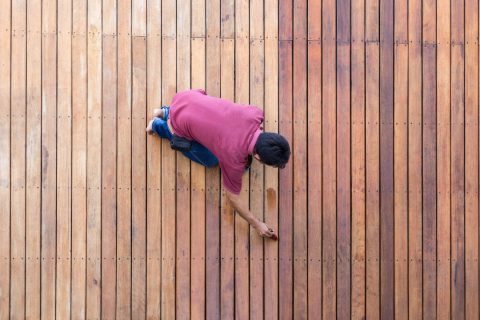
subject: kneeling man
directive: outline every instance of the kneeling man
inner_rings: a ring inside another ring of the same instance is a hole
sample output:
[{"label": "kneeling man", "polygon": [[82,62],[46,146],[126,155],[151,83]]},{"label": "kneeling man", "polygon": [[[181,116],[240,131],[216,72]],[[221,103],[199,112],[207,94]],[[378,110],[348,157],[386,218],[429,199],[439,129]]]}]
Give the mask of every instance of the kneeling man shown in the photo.
[{"label": "kneeling man", "polygon": [[181,152],[191,160],[208,167],[219,165],[221,170],[223,183],[227,197],[236,211],[256,229],[261,236],[276,239],[276,233],[263,222],[258,220],[240,200],[239,196],[242,185],[242,177],[245,171],[249,169],[253,157],[264,164],[279,168],[284,168],[290,157],[290,149],[288,141],[282,136],[276,133],[263,132],[261,125],[264,119],[263,111],[255,106],[237,104],[225,99],[209,96],[201,89],[180,92],[175,95],[170,106],[154,110],[154,117],[146,128],[149,134],[156,133],[161,137],[166,138],[173,141],[172,145],[182,145]]}]

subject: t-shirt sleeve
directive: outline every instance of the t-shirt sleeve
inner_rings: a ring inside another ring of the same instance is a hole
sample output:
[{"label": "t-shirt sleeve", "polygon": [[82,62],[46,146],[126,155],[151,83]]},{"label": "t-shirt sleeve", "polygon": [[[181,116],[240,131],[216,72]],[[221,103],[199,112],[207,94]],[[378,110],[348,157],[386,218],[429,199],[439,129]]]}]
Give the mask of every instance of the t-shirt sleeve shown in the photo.
[{"label": "t-shirt sleeve", "polygon": [[222,175],[223,185],[226,189],[236,195],[240,194],[242,183],[243,170],[239,170],[232,167],[224,166],[220,166],[221,168]]},{"label": "t-shirt sleeve", "polygon": [[255,111],[255,117],[259,123],[263,123],[264,121],[264,111],[261,109],[255,106],[253,106]]}]

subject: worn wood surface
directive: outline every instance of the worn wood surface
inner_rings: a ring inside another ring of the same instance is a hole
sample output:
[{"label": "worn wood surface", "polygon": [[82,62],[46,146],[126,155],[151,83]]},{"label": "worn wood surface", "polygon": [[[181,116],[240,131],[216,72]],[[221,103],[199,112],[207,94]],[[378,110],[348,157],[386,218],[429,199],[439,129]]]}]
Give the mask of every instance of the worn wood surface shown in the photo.
[{"label": "worn wood surface", "polygon": [[[132,0],[65,0],[0,0],[0,34],[0,319],[145,319],[381,319],[478,319],[479,315],[479,42],[478,1],[474,0]],[[241,198],[254,214],[280,233],[278,242],[264,240],[237,214],[226,200],[219,168],[203,168],[170,149],[168,142],[144,133],[154,108],[169,104],[177,91],[203,87],[209,94],[260,107],[265,113],[264,129],[283,134],[290,142],[293,157],[283,171],[255,162],[243,181]]]}]

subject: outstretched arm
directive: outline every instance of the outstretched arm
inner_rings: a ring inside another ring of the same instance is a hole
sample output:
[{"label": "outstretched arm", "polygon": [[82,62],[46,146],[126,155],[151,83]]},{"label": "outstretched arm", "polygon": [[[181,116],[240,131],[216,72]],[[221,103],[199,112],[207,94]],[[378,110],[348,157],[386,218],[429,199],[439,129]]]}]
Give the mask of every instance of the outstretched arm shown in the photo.
[{"label": "outstretched arm", "polygon": [[277,236],[274,230],[270,228],[263,222],[257,219],[251,212],[245,204],[241,201],[239,196],[234,194],[227,190],[225,190],[228,199],[234,208],[249,224],[253,226],[262,237],[272,238],[273,240],[277,240]]}]

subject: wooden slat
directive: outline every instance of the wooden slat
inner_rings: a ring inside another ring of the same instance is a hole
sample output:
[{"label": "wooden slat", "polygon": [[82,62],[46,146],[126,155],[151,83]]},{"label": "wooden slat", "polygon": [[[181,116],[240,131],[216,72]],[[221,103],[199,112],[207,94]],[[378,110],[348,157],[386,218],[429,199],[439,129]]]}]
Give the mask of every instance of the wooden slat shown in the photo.
[{"label": "wooden slat", "polygon": [[147,113],[147,103],[146,90],[147,86],[146,69],[146,2],[143,0],[138,0],[132,2],[132,123],[132,299],[132,319],[145,319],[146,305],[146,233],[146,137],[145,128],[147,124],[146,111]]},{"label": "wooden slat", "polygon": [[[206,272],[206,215],[205,204],[206,206],[205,189],[206,184],[205,177],[205,168],[201,165],[191,161],[191,225],[194,226],[191,230],[191,285],[190,289],[191,303],[191,319],[203,319],[206,314]],[[205,22],[205,0],[194,0],[192,3],[192,18],[191,61],[191,84],[192,88],[205,88],[206,68],[206,50],[205,37],[206,33]]]},{"label": "wooden slat", "polygon": [[73,8],[72,23],[72,219],[72,261],[71,318],[85,318],[86,314],[86,219],[87,205],[86,201],[87,193],[87,83],[87,39],[86,35],[87,3],[83,1],[74,1],[72,4]]},{"label": "wooden slat", "polygon": [[116,2],[108,0],[103,2],[103,29],[102,84],[102,203],[102,268],[101,272],[102,282],[101,292],[102,314],[102,318],[109,319],[115,318],[116,308],[116,221],[117,157],[117,80],[117,53]]},{"label": "wooden slat", "polygon": [[0,209],[0,267],[5,271],[0,273],[0,318],[8,319],[10,311],[10,242],[10,192],[11,188],[10,173],[10,158],[11,146],[10,142],[11,116],[10,111],[11,93],[10,89],[11,75],[11,66],[10,62],[11,58],[11,1],[5,1],[5,7],[0,13],[0,23],[2,32],[0,35],[0,40],[2,44],[0,48],[0,108],[1,112],[0,135],[0,147],[3,152],[0,153],[0,200],[4,205]]},{"label": "wooden slat", "polygon": [[421,21],[421,1],[414,0],[409,3],[408,23],[409,37],[409,73],[408,80],[409,84],[408,117],[409,121],[408,134],[408,188],[409,196],[408,204],[409,216],[408,220],[409,226],[408,234],[409,266],[409,317],[418,318],[422,316],[422,179],[420,173],[422,169],[422,94],[421,90],[422,80],[421,75],[422,70],[421,51],[421,32],[422,28]]},{"label": "wooden slat", "polygon": [[[279,315],[280,319],[290,319],[293,315],[293,311],[291,307],[293,304],[293,285],[294,281],[293,272],[293,215],[293,162],[289,161],[287,165],[279,174],[279,279],[282,279],[279,284]],[[292,69],[293,47],[292,39],[293,35],[293,1],[287,0],[280,0],[279,5],[279,84],[279,133],[283,135],[288,141],[292,141],[293,135],[292,125],[293,89]]]},{"label": "wooden slat", "polygon": [[[264,60],[265,71],[264,76],[264,87],[265,131],[272,132],[278,132],[279,127],[278,122],[279,115],[278,104],[278,67],[278,2],[274,0],[266,0],[264,12],[265,20],[264,34],[265,40],[265,46],[264,57],[270,57]],[[279,281],[278,274],[278,241],[265,241],[264,246],[264,314],[265,318],[277,319],[279,315],[278,310],[279,305],[278,296]],[[267,166],[266,165],[264,173],[265,179],[264,192],[264,213],[265,223],[278,232],[278,199],[279,201],[278,178],[279,174],[277,169]]]},{"label": "wooden slat", "polygon": [[53,318],[55,315],[55,287],[56,235],[56,190],[57,186],[56,182],[57,178],[56,173],[56,133],[57,100],[56,91],[57,79],[56,75],[57,61],[57,48],[56,1],[44,1],[42,4],[42,46],[42,198],[41,202],[42,210],[41,258],[42,262],[41,269],[41,318]]},{"label": "wooden slat", "polygon": [[337,213],[336,192],[337,186],[336,163],[336,134],[337,130],[336,119],[336,86],[337,82],[336,77],[336,7],[334,1],[328,0],[323,3],[322,13],[323,17],[322,22],[323,41],[322,46],[323,49],[322,56],[322,156],[323,184],[322,189],[323,194],[322,201],[323,216],[322,245],[323,264],[322,285],[322,298],[323,306],[322,310],[324,319],[331,319],[337,316],[337,281],[336,228]]},{"label": "wooden slat", "polygon": [[393,0],[380,1],[380,84],[379,88],[380,92],[380,209],[380,255],[381,259],[380,268],[380,292],[381,318],[394,318],[394,310],[394,271],[393,254],[394,248],[394,197],[393,193],[394,189],[393,174],[393,120],[394,115],[393,106],[393,62],[393,44],[394,36],[393,32],[394,4]]},{"label": "wooden slat", "polygon": [[475,319],[480,317],[479,310],[479,266],[478,262],[479,252],[479,220],[479,171],[479,130],[478,91],[479,87],[478,76],[478,5],[478,1],[466,0],[465,5],[465,116],[465,189],[466,194],[465,199],[465,300],[465,317],[468,319]]},{"label": "wooden slat", "polygon": [[303,0],[294,0],[294,23],[293,32],[294,36],[293,47],[293,92],[295,92],[295,98],[293,101],[293,139],[289,140],[292,145],[292,151],[294,155],[291,159],[293,163],[294,177],[293,181],[294,185],[294,199],[293,203],[294,209],[293,213],[294,223],[294,318],[306,318],[308,309],[307,305],[308,299],[308,273],[307,269],[308,247],[308,229],[307,224],[308,220],[307,207],[307,92],[307,31],[308,27],[307,20],[307,1]]},{"label": "wooden slat", "polygon": [[465,171],[465,87],[464,83],[465,77],[465,62],[464,9],[464,1],[460,1],[451,6],[451,82],[450,86],[451,94],[451,184],[452,188],[451,193],[451,239],[452,243],[451,250],[451,271],[452,275],[451,280],[451,314],[452,318],[461,319],[465,317]]},{"label": "wooden slat", "polygon": [[130,35],[132,26],[131,7],[131,1],[118,1],[117,6],[118,45],[117,50],[118,62],[117,93],[117,126],[122,129],[117,131],[118,136],[117,175],[117,281],[116,314],[120,319],[129,319],[131,316],[131,306],[132,278],[131,258],[132,254],[131,245],[131,223],[132,219],[131,215],[132,205],[132,162],[131,155],[132,131],[131,127],[132,123],[132,68],[131,64],[132,56],[132,41]]},{"label": "wooden slat", "polygon": [[[220,315],[221,319],[233,319],[235,316],[235,304],[236,300],[235,289],[235,262],[234,257],[235,251],[235,218],[233,209],[225,195],[222,178],[221,188],[220,235],[220,288],[221,292],[220,301]],[[220,6],[221,22],[220,35],[221,39],[220,50],[220,97],[233,101],[235,98],[235,45],[234,41],[235,31],[235,2],[231,0],[226,1],[222,1]],[[242,185],[243,190],[246,185]],[[243,201],[247,201],[244,196]]]},{"label": "wooden slat", "polygon": [[[193,298],[190,294],[191,270],[190,262],[191,258],[191,230],[197,226],[191,225],[190,170],[190,160],[178,152],[177,159],[177,187],[176,191],[177,227],[177,240],[176,255],[177,259],[176,274],[176,317],[186,319],[190,317],[190,303]],[[177,3],[177,91],[183,91],[190,88],[191,69],[190,58],[191,49],[190,45],[191,25],[191,5],[190,1],[180,0]]]},{"label": "wooden slat", "polygon": [[101,314],[101,193],[102,186],[101,175],[102,156],[101,152],[102,138],[102,130],[101,126],[102,122],[102,42],[102,10],[101,3],[94,1],[88,1],[88,25],[87,48],[88,52],[87,61],[88,74],[87,75],[87,151],[87,205],[87,283],[86,318],[99,318]]},{"label": "wooden slat", "polygon": [[146,36],[134,36],[132,39],[132,147],[132,317],[140,319],[145,318],[146,288],[146,267],[145,263],[146,247],[146,139],[145,135],[146,119]]},{"label": "wooden slat", "polygon": [[[191,305],[191,315],[192,319],[202,319],[205,315],[205,306],[206,302],[205,291],[205,259],[205,243],[206,237],[205,226],[205,168],[201,165],[197,163],[191,162],[191,224],[196,227],[191,229],[191,250],[192,254],[191,261],[191,281],[190,294],[192,298]],[[191,82],[192,88],[205,88],[205,38],[193,38],[191,50],[191,63],[192,69]],[[192,34],[205,34],[205,31],[201,24],[197,26],[192,22]],[[199,15],[204,15],[198,22],[205,20],[204,12],[198,11]],[[196,3],[192,3],[192,6],[204,4],[201,0]],[[192,20],[195,15],[192,9]]]},{"label": "wooden slat", "polygon": [[11,148],[10,153],[10,181],[11,185],[10,202],[10,271],[10,318],[23,318],[25,309],[25,205],[25,170],[26,158],[25,147],[26,135],[26,40],[26,3],[22,1],[12,1],[12,6],[11,69],[11,80],[10,85],[11,95],[10,110],[11,114],[10,133]]},{"label": "wooden slat", "polygon": [[57,4],[58,16],[58,52],[62,52],[58,56],[58,71],[57,94],[58,103],[57,108],[57,155],[57,211],[56,215],[57,227],[57,260],[56,271],[57,275],[56,280],[56,317],[66,319],[70,317],[71,309],[71,265],[70,261],[71,243],[71,216],[72,194],[72,161],[71,157],[72,151],[72,111],[71,107],[72,91],[71,75],[72,69],[72,57],[71,53],[72,43],[71,33],[72,27],[72,1],[66,1]]},{"label": "wooden slat", "polygon": [[[220,182],[219,171],[218,167],[206,169],[206,203],[205,212],[206,234],[209,234],[206,238],[206,318],[211,318],[216,319],[220,318],[220,215]],[[220,45],[220,0],[206,0],[206,90],[209,95],[220,97],[220,57],[221,52]]]},{"label": "wooden slat", "polygon": [[365,317],[365,304],[366,300],[365,293],[365,272],[366,268],[365,261],[365,231],[366,227],[365,222],[365,201],[366,197],[365,188],[365,103],[365,29],[364,25],[365,13],[365,5],[364,1],[352,1],[351,30],[351,38],[352,42],[351,47],[351,99],[352,103],[351,112],[351,140],[352,148],[351,152],[352,156],[351,163],[352,180],[351,193],[351,208],[352,212],[351,217],[351,270],[352,274],[351,285],[351,318],[356,319],[361,319]]},{"label": "wooden slat", "polygon": [[407,15],[407,1],[401,0],[395,2],[395,15],[394,78],[394,184],[394,200],[395,224],[394,228],[395,276],[395,319],[408,319],[408,208],[408,120],[408,31],[407,26],[402,19]]},{"label": "wooden slat", "polygon": [[422,235],[423,245],[423,319],[436,319],[436,235],[436,153],[436,50],[435,46],[436,38],[436,18],[434,15],[436,11],[436,6],[435,1],[423,1],[422,14],[423,12],[422,23],[423,27],[422,38],[423,43],[422,48],[422,87],[423,91],[422,96],[423,114],[422,112],[423,132],[422,169],[423,174],[422,179],[423,199],[422,197],[423,213],[422,221],[423,225]]},{"label": "wooden slat", "polygon": [[451,188],[451,169],[450,165],[451,157],[450,153],[451,149],[450,140],[450,42],[450,1],[440,0],[437,3],[437,70],[443,70],[437,73],[437,193],[437,281],[437,319],[450,319],[451,304],[450,295],[450,264],[450,246]]},{"label": "wooden slat", "polygon": [[[227,2],[223,17],[227,15],[233,17],[225,20],[222,25],[222,38],[229,38],[235,37],[235,43],[224,42],[224,48],[233,55],[226,59],[232,59],[233,65],[227,64],[224,73],[226,77],[222,79],[221,87],[223,95],[225,85],[230,86],[230,82],[234,85],[231,89],[227,87],[225,92],[232,92],[231,99],[240,104],[248,104],[251,94],[249,77],[254,74],[253,65],[254,61],[250,59],[253,44],[253,33],[256,29],[254,24],[249,25],[249,21],[253,19],[249,14],[249,1],[238,0],[231,3]],[[256,286],[255,279],[248,279],[254,273],[249,273],[249,248],[252,260],[258,254],[258,250],[253,249],[254,242],[249,246],[249,230],[252,238],[255,236],[255,229],[250,230],[249,224],[239,214],[231,212],[234,216],[234,239],[234,248],[231,254],[234,256],[234,286],[234,316],[238,319],[245,319],[249,317],[251,304],[255,307],[255,303],[250,301],[249,288],[253,291]],[[260,174],[259,170],[255,168],[257,164],[253,163],[250,172],[252,178],[247,174],[243,175],[240,197],[242,202],[258,217],[260,213],[258,209],[259,205],[258,195],[248,194],[256,188],[261,195],[261,188],[255,180],[255,174]],[[227,228],[222,230],[222,248],[224,231],[230,232],[230,225],[224,224]],[[230,24],[234,24],[234,32],[230,30]],[[252,42],[249,46],[249,36],[252,36]],[[221,7],[225,6],[223,1]],[[251,286],[249,280],[253,281]],[[225,239],[229,240],[229,235]],[[251,260],[253,265],[255,261]],[[226,248],[230,249],[227,244]]]},{"label": "wooden slat", "polygon": [[337,114],[336,115],[337,144],[336,151],[336,165],[337,185],[336,189],[337,197],[337,219],[336,223],[337,233],[337,242],[336,246],[337,256],[337,318],[344,319],[350,318],[351,310],[351,293],[350,264],[351,250],[350,246],[351,242],[351,223],[350,219],[351,203],[351,175],[350,171],[351,163],[351,153],[350,149],[351,141],[350,81],[351,81],[350,74],[351,23],[350,18],[350,0],[342,0],[337,3],[336,14],[336,40],[337,44],[336,55]]},{"label": "wooden slat", "polygon": [[[264,23],[263,18],[264,16],[263,1],[255,0],[250,2],[249,15],[250,13],[250,61],[250,66],[245,69],[250,69],[249,86],[250,104],[265,110],[264,101],[265,103],[265,58]],[[250,227],[250,283],[246,282],[246,289],[250,291],[249,307],[250,311],[250,319],[262,319],[265,310],[264,305],[264,243],[268,246],[271,240],[264,241],[258,234],[255,229]],[[259,161],[254,161],[250,170],[250,210],[260,221],[265,221],[264,201],[265,187],[264,181],[265,177],[265,172],[264,167]],[[237,90],[237,101],[240,103],[247,103],[241,99],[248,99],[248,97],[242,98]],[[238,45],[242,45],[242,34],[237,34],[237,51]],[[264,118],[264,123],[263,127],[267,126]],[[238,215],[236,220],[240,220]],[[248,250],[246,256],[248,260]]]},{"label": "wooden slat", "polygon": [[27,66],[26,93],[27,97],[26,102],[27,113],[26,118],[27,123],[26,128],[26,186],[26,271],[25,280],[26,284],[25,307],[25,318],[30,319],[36,319],[40,317],[40,261],[41,203],[41,192],[40,188],[41,180],[41,70],[41,43],[42,37],[40,33],[41,29],[41,1],[30,1],[27,7],[27,32],[26,36],[27,44]]},{"label": "wooden slat", "polygon": [[[146,314],[148,319],[160,319],[160,313],[161,275],[161,206],[162,196],[160,191],[161,185],[161,140],[156,136],[147,136],[147,228],[146,239],[147,243],[146,298]],[[151,119],[154,109],[160,107],[162,103],[161,98],[161,61],[161,56],[157,53],[161,51],[161,0],[147,2],[147,83],[147,122]]]},{"label": "wooden slat", "polygon": [[[221,294],[220,299],[221,303],[220,308],[220,315],[221,319],[233,319],[235,316],[235,263],[234,259],[235,239],[235,222],[233,209],[225,194],[222,180],[221,193],[220,238],[220,253],[221,257],[220,272],[220,289]],[[234,99],[234,39],[229,38],[225,39],[221,39],[221,97],[233,101]],[[223,11],[222,16],[224,22],[233,18],[233,11],[231,14],[225,13],[230,11]],[[226,25],[226,29],[222,29],[222,37],[232,37],[234,33],[228,34],[229,27]],[[245,184],[241,187],[245,188]],[[234,6],[231,6],[232,11]],[[247,200],[244,197],[243,201]]]},{"label": "wooden slat", "polygon": [[[279,316],[280,319],[291,319],[293,315],[293,311],[291,307],[293,304],[293,265],[292,261],[293,257],[293,197],[292,193],[293,175],[293,168],[292,161],[289,161],[284,169],[280,170],[279,177],[279,225],[278,229],[279,235],[279,280]],[[279,94],[278,98],[279,102],[279,133],[283,135],[288,141],[292,141],[293,136],[292,119],[293,82],[292,75],[292,43],[291,38],[293,29],[291,17],[292,2],[287,0],[282,0],[279,4],[279,65]]]},{"label": "wooden slat", "polygon": [[380,265],[379,261],[380,257],[380,251],[379,243],[380,239],[379,212],[379,182],[379,145],[380,141],[379,132],[379,33],[379,23],[378,16],[379,4],[377,0],[366,1],[365,59],[366,77],[365,75],[366,88],[365,92],[366,110],[366,318],[371,319],[380,319]]},{"label": "wooden slat", "polygon": [[[176,156],[174,151],[170,147],[168,141],[162,140],[162,206],[162,251],[161,314],[161,319],[170,319],[175,317],[175,281],[176,229],[175,195],[176,185],[175,173],[176,171]],[[176,13],[176,3],[172,0],[162,1],[162,99],[167,105],[171,102],[176,90]]]}]

